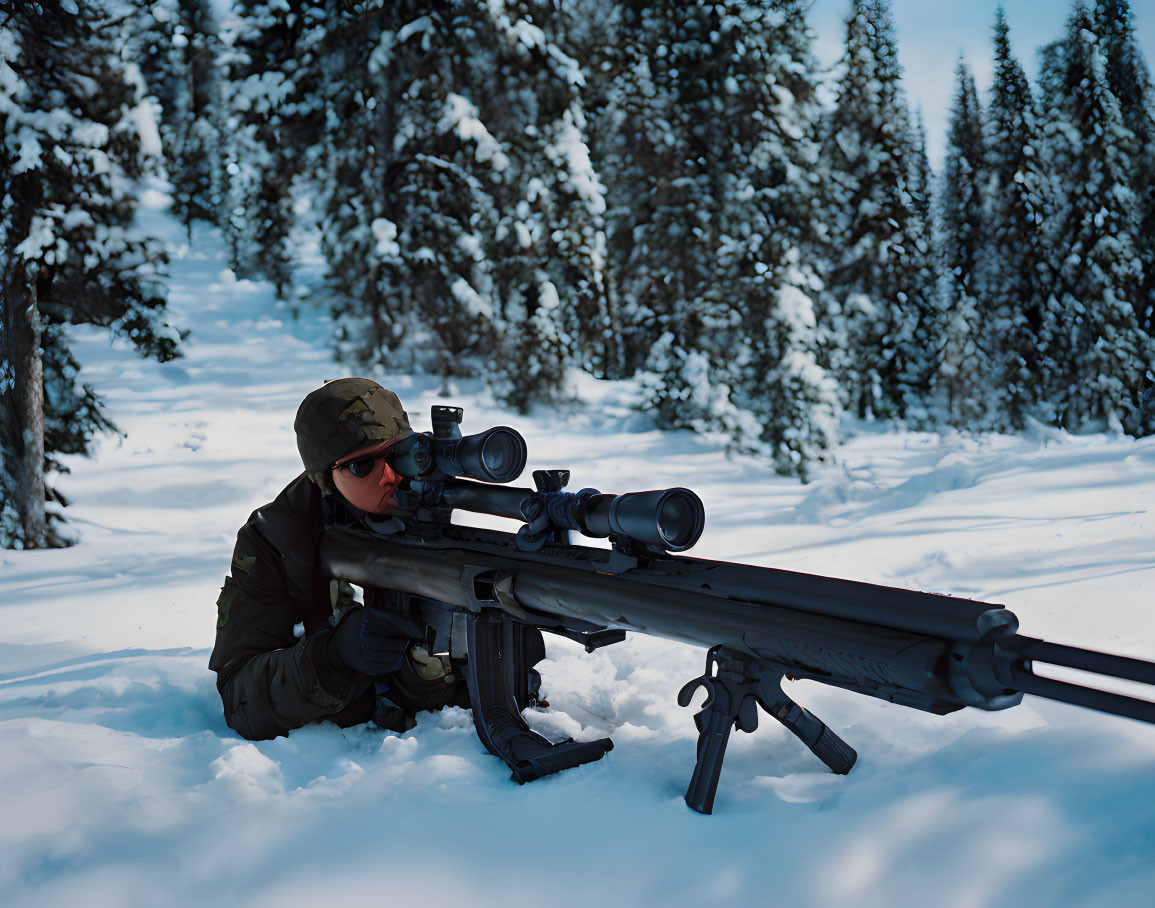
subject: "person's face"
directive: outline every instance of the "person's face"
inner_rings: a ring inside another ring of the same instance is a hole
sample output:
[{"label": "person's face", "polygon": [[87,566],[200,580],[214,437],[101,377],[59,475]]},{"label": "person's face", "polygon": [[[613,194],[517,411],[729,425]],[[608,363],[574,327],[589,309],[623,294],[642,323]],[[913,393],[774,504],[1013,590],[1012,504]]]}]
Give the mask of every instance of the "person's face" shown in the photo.
[{"label": "person's face", "polygon": [[363,447],[345,456],[335,464],[331,471],[331,478],[335,487],[348,502],[358,508],[371,514],[383,514],[390,510],[394,495],[402,478],[389,467],[385,454],[397,439],[391,439]]}]

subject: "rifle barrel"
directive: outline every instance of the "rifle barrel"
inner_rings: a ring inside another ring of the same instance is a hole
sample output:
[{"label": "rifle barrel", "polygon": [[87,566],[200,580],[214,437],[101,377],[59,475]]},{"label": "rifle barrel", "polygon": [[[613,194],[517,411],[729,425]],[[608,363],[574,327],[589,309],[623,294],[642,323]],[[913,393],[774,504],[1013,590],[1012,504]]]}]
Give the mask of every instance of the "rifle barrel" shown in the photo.
[{"label": "rifle barrel", "polygon": [[1038,639],[1014,634],[998,640],[998,648],[1017,653],[1025,659],[1066,667],[1155,686],[1155,664],[1147,661],[1059,644],[1051,643]]},{"label": "rifle barrel", "polygon": [[1048,678],[1037,676],[1027,669],[1011,668],[1012,683],[1017,689],[1029,694],[1155,724],[1155,702]]}]

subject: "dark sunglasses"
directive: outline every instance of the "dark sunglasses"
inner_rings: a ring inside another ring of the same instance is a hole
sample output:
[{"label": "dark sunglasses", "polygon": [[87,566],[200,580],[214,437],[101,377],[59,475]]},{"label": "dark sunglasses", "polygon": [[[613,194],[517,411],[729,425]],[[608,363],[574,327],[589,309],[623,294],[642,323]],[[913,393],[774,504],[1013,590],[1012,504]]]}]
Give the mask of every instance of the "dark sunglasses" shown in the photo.
[{"label": "dark sunglasses", "polygon": [[358,479],[368,477],[373,471],[378,460],[384,459],[388,461],[391,451],[387,450],[379,453],[365,456],[336,466],[337,469],[345,470]]},{"label": "dark sunglasses", "polygon": [[382,454],[374,454],[373,456],[367,457],[360,457],[356,460],[352,460],[337,467],[338,470],[344,470],[350,472],[359,479],[363,479],[373,472],[373,464],[377,463],[381,458]]},{"label": "dark sunglasses", "polygon": [[371,474],[377,461],[383,459],[401,476],[414,477],[424,472],[432,462],[432,455],[429,449],[429,441],[424,434],[414,434],[376,454],[370,454],[342,464],[334,464],[334,468],[347,471],[356,478],[365,478]]}]

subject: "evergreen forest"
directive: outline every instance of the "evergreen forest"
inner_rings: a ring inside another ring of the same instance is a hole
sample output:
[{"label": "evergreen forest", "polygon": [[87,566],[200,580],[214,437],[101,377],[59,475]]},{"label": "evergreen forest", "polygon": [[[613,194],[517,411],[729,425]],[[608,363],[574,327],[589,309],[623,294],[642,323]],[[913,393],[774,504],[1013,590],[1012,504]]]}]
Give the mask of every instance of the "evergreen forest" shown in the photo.
[{"label": "evergreen forest", "polygon": [[[568,399],[572,371],[637,382],[639,406],[665,428],[711,433],[805,481],[808,466],[830,457],[845,418],[894,421],[915,429],[1017,432],[1036,422],[1074,432],[1155,433],[1155,94],[1127,0],[1073,0],[1064,30],[1039,51],[1039,77],[1031,82],[1002,9],[991,20],[992,87],[980,97],[968,60],[953,61],[955,86],[941,173],[929,165],[924,125],[903,89],[901,54],[888,0],[846,0],[843,58],[831,71],[817,63],[805,0],[234,0],[221,18],[212,0],[0,0],[0,545],[30,549],[67,543],[51,478],[99,432],[116,430],[68,349],[69,326],[92,325],[128,339],[143,357],[179,358],[183,334],[166,313],[165,248],[136,225],[145,189],[167,182],[172,214],[189,227],[211,224],[226,237],[236,276],[270,281],[285,300],[332,310],[335,348],[352,375],[420,370],[446,378],[481,377],[513,412]],[[296,277],[307,250],[323,260],[323,282],[305,287]]]}]

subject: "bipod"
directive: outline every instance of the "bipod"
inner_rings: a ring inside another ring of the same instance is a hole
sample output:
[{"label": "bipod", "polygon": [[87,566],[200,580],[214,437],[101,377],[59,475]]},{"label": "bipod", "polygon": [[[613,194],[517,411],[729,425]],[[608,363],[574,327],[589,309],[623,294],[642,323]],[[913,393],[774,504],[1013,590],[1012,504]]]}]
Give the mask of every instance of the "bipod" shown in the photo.
[{"label": "bipod", "polygon": [[834,772],[840,774],[848,773],[856,761],[857,753],[816,717],[792,701],[780,688],[784,673],[765,669],[747,655],[716,645],[707,652],[705,674],[687,683],[680,691],[677,698],[680,706],[688,707],[698,686],[706,688],[708,696],[703,708],[694,717],[699,733],[695,770],[685,795],[686,802],[691,809],[704,814],[711,813],[731,728],[750,733],[757,728],[759,706],[785,726]]},{"label": "bipod", "polygon": [[485,608],[479,614],[468,614],[466,628],[467,650],[464,669],[477,734],[486,748],[510,767],[512,780],[520,784],[569,768],[598,760],[614,746],[609,738],[585,742],[568,739],[555,744],[531,729],[521,716],[521,709],[537,701],[535,685],[530,681],[532,666],[545,655],[539,629],[512,620],[499,609]]}]

